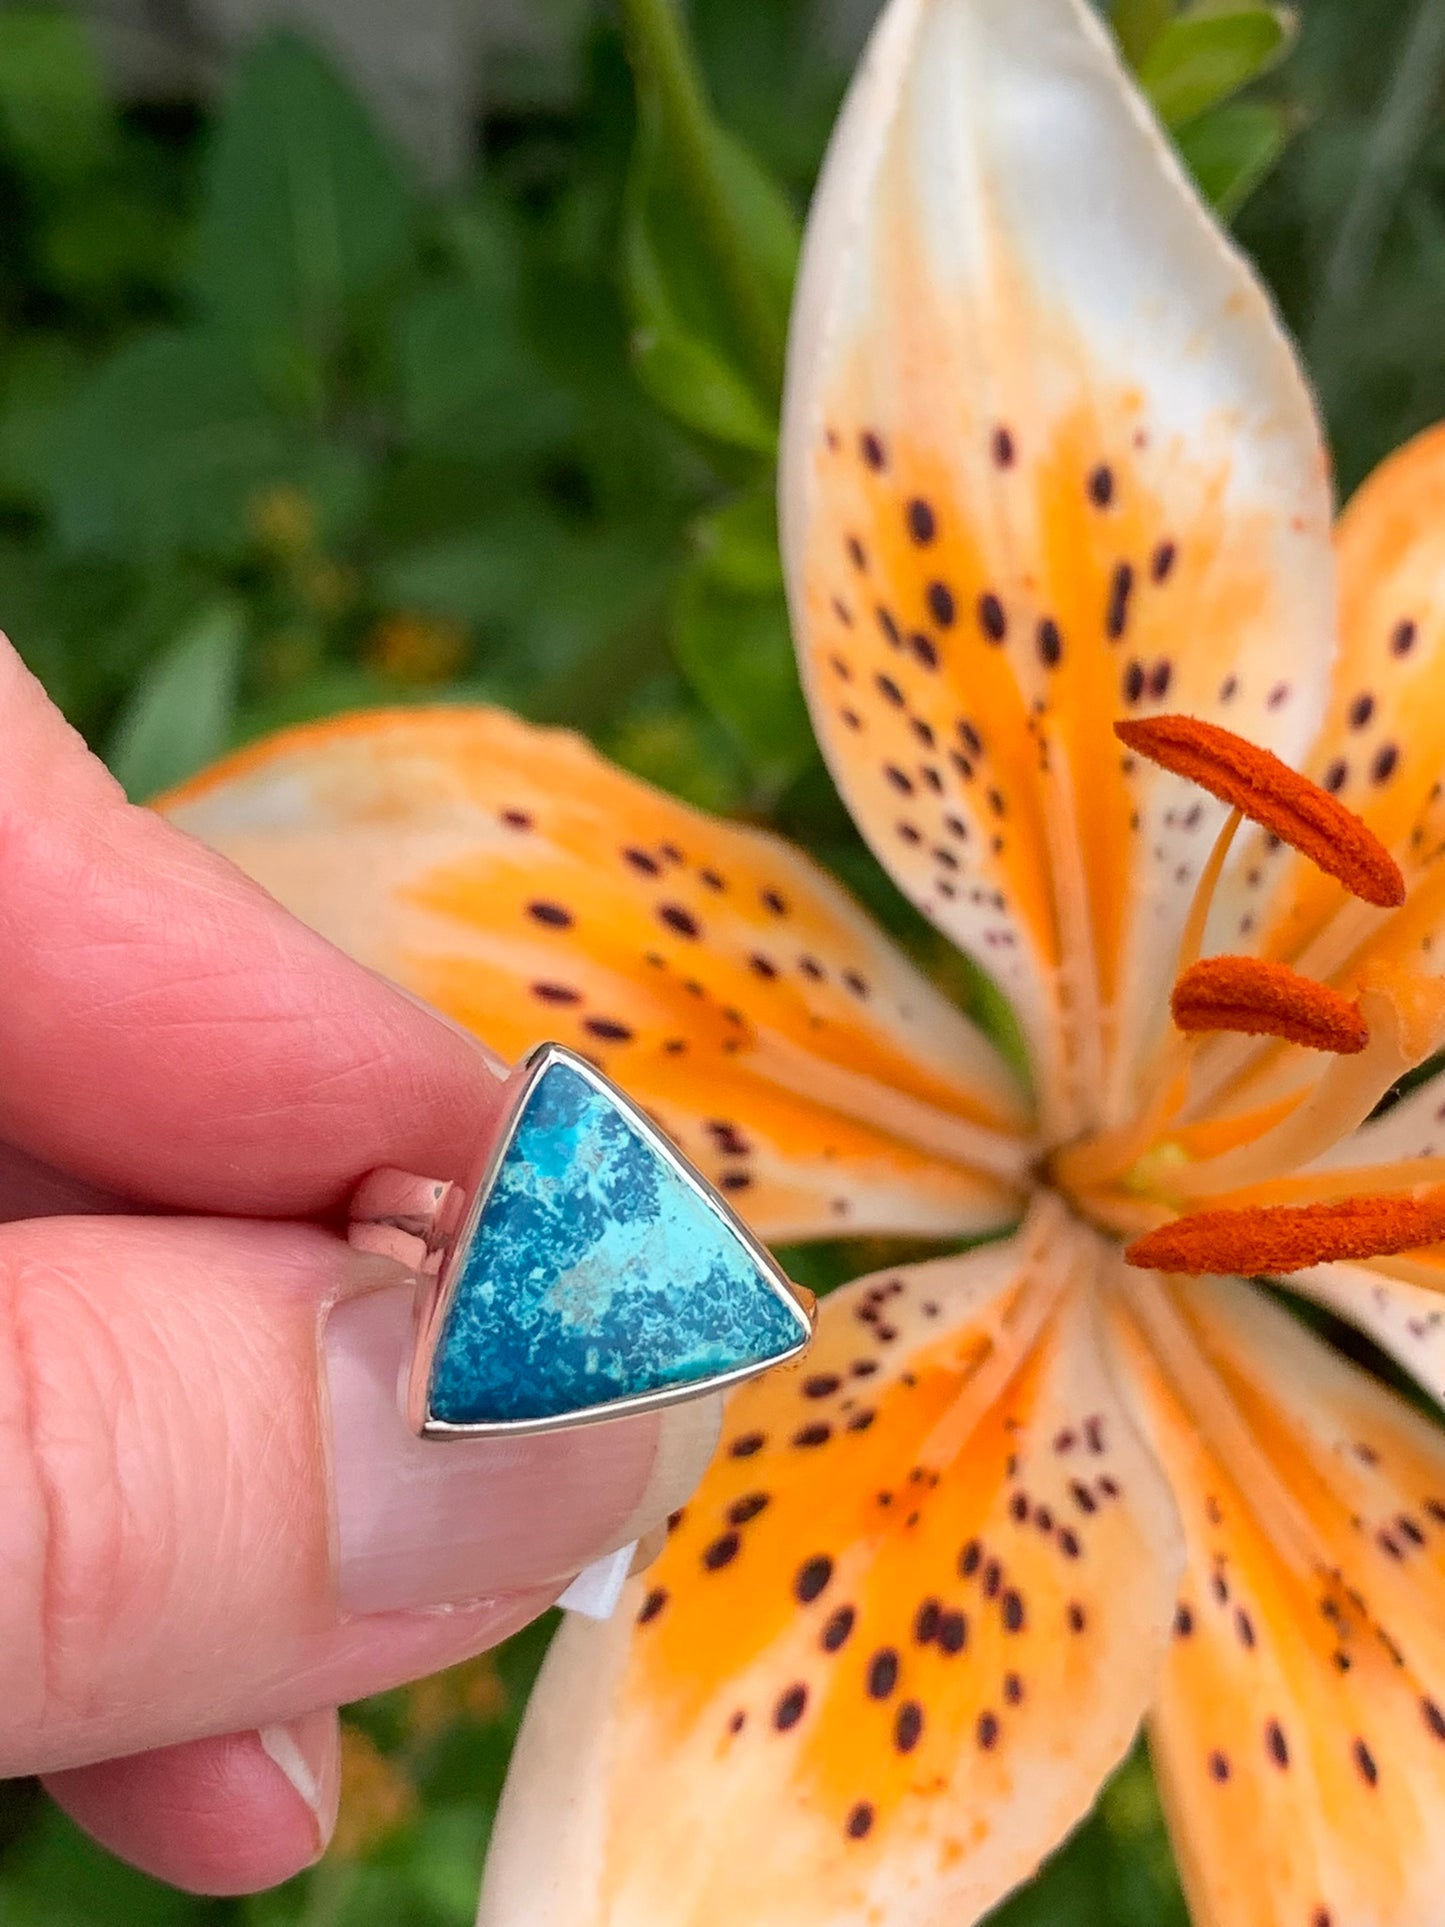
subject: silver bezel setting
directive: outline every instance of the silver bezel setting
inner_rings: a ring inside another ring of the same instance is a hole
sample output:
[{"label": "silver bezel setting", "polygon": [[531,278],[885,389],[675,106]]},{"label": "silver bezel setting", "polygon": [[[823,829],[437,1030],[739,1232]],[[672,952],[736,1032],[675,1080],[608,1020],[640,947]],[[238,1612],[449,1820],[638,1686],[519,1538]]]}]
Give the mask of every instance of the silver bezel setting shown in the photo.
[{"label": "silver bezel setting", "polygon": [[[404,1392],[407,1422],[420,1437],[430,1439],[517,1437],[634,1416],[729,1388],[799,1356],[811,1339],[816,1318],[812,1295],[797,1289],[709,1182],[614,1083],[581,1056],[559,1043],[547,1042],[530,1052],[508,1079],[504,1120],[482,1165],[465,1186],[467,1203],[454,1234],[448,1238],[437,1275],[423,1278],[418,1289],[411,1363]],[[798,1322],[798,1342],[785,1353],[700,1380],[621,1397],[574,1411],[531,1419],[455,1424],[434,1417],[429,1406],[431,1376],[437,1349],[486,1205],[514,1139],[532,1091],[550,1068],[564,1065],[626,1114],[630,1123],[702,1203],[743,1245],[765,1282]]]}]

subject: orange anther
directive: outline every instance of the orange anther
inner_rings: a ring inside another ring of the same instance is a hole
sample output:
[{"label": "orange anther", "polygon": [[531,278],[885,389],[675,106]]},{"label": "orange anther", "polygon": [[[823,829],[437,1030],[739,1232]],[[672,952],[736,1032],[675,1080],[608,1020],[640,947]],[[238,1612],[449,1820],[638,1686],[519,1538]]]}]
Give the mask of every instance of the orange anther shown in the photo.
[{"label": "orange anther", "polygon": [[1300,974],[1283,964],[1245,956],[1221,955],[1201,960],[1182,973],[1174,988],[1170,1003],[1177,1026],[1184,1032],[1230,1031],[1272,1036],[1313,1049],[1346,1055],[1360,1052],[1370,1036],[1358,1004],[1333,989]]},{"label": "orange anther", "polygon": [[1406,894],[1403,876],[1390,854],[1356,814],[1266,750],[1221,727],[1181,714],[1115,722],[1115,734],[1131,749],[1160,766],[1188,779],[1284,840],[1361,899],[1383,908],[1403,904]]},{"label": "orange anther", "polygon": [[1283,1274],[1340,1259],[1362,1260],[1414,1250],[1445,1238],[1445,1184],[1419,1194],[1361,1196],[1334,1202],[1295,1207],[1267,1206],[1203,1211],[1189,1214],[1147,1234],[1126,1248],[1125,1260],[1136,1267],[1186,1274]]}]

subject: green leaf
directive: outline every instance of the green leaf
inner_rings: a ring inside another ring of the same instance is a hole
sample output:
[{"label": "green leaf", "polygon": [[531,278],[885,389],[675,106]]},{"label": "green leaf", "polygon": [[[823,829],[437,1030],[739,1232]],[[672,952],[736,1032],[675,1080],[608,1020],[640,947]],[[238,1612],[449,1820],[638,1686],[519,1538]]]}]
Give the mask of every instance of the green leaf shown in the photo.
[{"label": "green leaf", "polygon": [[64,335],[36,330],[21,336],[4,359],[4,380],[0,387],[0,496],[24,503],[43,490],[55,419],[75,387],[83,365],[77,346]]},{"label": "green leaf", "polygon": [[80,387],[56,423],[44,481],[60,543],[70,550],[132,558],[138,552],[163,558],[184,551],[230,556],[246,543],[248,506],[258,489],[292,474],[298,457],[253,379],[224,342],[206,334],[158,332],[131,338]]},{"label": "green leaf", "polygon": [[409,185],[365,109],[319,52],[287,32],[261,39],[241,65],[224,106],[209,157],[198,241],[196,291],[215,320],[242,336],[266,376],[295,387],[312,366],[326,365],[360,310],[399,274],[410,255],[414,209]]},{"label": "green leaf", "polygon": [[376,588],[381,600],[392,608],[479,624],[518,621],[535,602],[537,582],[556,540],[547,524],[535,516],[497,518],[491,524],[410,547],[394,555],[377,571]]},{"label": "green leaf", "polygon": [[1178,149],[1206,197],[1223,219],[1230,220],[1274,166],[1288,144],[1291,132],[1290,118],[1286,109],[1264,102],[1237,102],[1220,107],[1192,122],[1176,136]]},{"label": "green leaf", "polygon": [[226,602],[210,609],[177,642],[159,656],[139,682],[110,742],[106,760],[132,800],[142,801],[193,774],[225,749],[231,738],[244,632],[241,614],[235,606]]},{"label": "green leaf", "polygon": [[1158,34],[1170,19],[1173,11],[1173,0],[1114,0],[1111,16],[1114,31],[1127,60],[1137,70]]},{"label": "green leaf", "polygon": [[1139,79],[1160,116],[1171,129],[1184,126],[1252,82],[1284,55],[1296,34],[1296,15],[1282,5],[1253,4],[1251,0],[1198,0],[1156,33],[1139,67]]},{"label": "green leaf", "polygon": [[711,718],[685,711],[632,718],[604,737],[601,746],[610,759],[640,778],[715,815],[735,812],[747,802],[745,779],[731,744]]},{"label": "green leaf", "polygon": [[484,297],[472,279],[460,275],[420,286],[398,313],[396,350],[403,430],[419,452],[478,460],[511,461],[543,452],[563,439],[572,419],[565,396],[550,382],[506,309]]},{"label": "green leaf", "polygon": [[[748,151],[719,125],[708,106],[673,0],[626,0],[625,12],[638,88],[639,123],[625,211],[623,257],[641,359],[651,392],[691,427],[761,452],[775,439],[789,307],[799,244],[798,223],[782,191]],[[708,382],[709,398],[685,411],[690,369]],[[766,444],[759,438],[758,417],[770,425]],[[743,394],[751,396],[751,409],[738,403]]]},{"label": "green leaf", "polygon": [[110,156],[115,132],[114,119],[88,28],[73,13],[55,8],[19,7],[0,10],[0,140],[31,178],[46,186],[70,186],[92,173]]},{"label": "green leaf", "polygon": [[813,761],[818,753],[798,678],[774,537],[768,546],[759,502],[755,497],[702,522],[697,533],[697,555],[680,582],[675,604],[672,635],[675,657],[699,698],[733,738],[761,791],[775,795]]},{"label": "green leaf", "polygon": [[114,1859],[47,1801],[29,1835],[8,1854],[0,1874],[0,1921],[7,1927],[132,1927],[203,1927],[209,1904],[151,1879]]},{"label": "green leaf", "polygon": [[742,376],[705,341],[668,327],[639,329],[634,338],[634,362],[640,382],[656,402],[686,426],[717,441],[761,455],[773,456],[777,445],[777,423]]},{"label": "green leaf", "polygon": [[782,589],[783,575],[778,543],[777,506],[772,485],[734,499],[696,526],[694,539],[713,579],[731,588],[766,595]]}]

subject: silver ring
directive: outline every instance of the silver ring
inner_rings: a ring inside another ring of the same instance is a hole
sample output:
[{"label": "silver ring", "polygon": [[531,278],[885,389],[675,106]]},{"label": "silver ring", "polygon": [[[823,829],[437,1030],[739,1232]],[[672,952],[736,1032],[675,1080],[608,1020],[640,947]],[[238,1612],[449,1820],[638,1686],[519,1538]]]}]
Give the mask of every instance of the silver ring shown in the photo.
[{"label": "silver ring", "polygon": [[471,1438],[544,1432],[636,1414],[727,1388],[802,1353],[811,1338],[816,1310],[812,1294],[792,1284],[715,1189],[640,1109],[590,1062],[555,1042],[531,1052],[508,1080],[502,1127],[468,1179],[458,1184],[382,1168],[361,1181],[350,1206],[351,1245],[401,1262],[418,1278],[414,1339],[402,1397],[407,1423],[423,1439]]}]

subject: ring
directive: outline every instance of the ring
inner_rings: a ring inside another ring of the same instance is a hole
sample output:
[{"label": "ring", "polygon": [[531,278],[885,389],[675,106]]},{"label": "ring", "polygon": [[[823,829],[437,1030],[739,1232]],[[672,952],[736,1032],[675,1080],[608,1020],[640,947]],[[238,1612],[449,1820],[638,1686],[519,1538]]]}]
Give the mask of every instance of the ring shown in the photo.
[{"label": "ring", "polygon": [[793,1285],[721,1197],[642,1111],[589,1061],[555,1042],[534,1049],[507,1081],[503,1127],[473,1174],[460,1185],[384,1168],[363,1179],[350,1204],[349,1243],[403,1263],[417,1277],[416,1329],[402,1397],[407,1423],[423,1438],[521,1435],[631,1415],[728,1387],[801,1354],[811,1338],[815,1312],[813,1294]]}]

